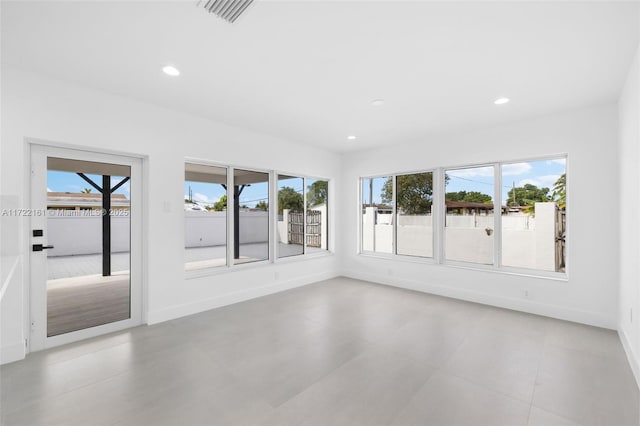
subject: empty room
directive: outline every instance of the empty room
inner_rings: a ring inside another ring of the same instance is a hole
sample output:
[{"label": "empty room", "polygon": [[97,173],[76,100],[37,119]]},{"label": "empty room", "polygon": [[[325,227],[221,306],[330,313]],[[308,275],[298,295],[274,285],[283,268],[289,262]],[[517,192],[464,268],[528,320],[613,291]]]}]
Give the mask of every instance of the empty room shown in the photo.
[{"label": "empty room", "polygon": [[261,425],[640,426],[640,1],[488,1],[304,0],[46,1],[0,0],[0,425]]}]

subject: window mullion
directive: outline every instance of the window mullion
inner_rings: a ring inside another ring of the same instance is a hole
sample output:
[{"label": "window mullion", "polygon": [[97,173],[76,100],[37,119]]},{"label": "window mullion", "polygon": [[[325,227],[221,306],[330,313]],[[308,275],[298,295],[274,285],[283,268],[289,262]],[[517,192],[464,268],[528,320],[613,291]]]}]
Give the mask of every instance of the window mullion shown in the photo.
[{"label": "window mullion", "polygon": [[398,221],[397,212],[397,176],[393,175],[392,178],[392,254],[397,255],[397,225]]},{"label": "window mullion", "polygon": [[502,167],[501,163],[496,163],[494,166],[494,223],[493,241],[494,253],[494,268],[501,268],[502,264],[502,188]]},{"label": "window mullion", "polygon": [[306,190],[307,178],[303,176],[303,210],[303,255],[307,253],[307,192]]},{"label": "window mullion", "polygon": [[234,237],[235,239],[234,230],[235,223],[234,220],[234,173],[235,169],[232,167],[228,167],[227,170],[227,226],[226,234],[227,246],[227,267],[232,268],[234,264]]},{"label": "window mullion", "polygon": [[444,195],[445,191],[444,172],[443,168],[439,168],[434,171],[433,184],[432,224],[433,240],[433,246],[434,261],[437,263],[443,263],[444,255],[444,238],[445,232],[443,211],[446,215],[445,199]]}]

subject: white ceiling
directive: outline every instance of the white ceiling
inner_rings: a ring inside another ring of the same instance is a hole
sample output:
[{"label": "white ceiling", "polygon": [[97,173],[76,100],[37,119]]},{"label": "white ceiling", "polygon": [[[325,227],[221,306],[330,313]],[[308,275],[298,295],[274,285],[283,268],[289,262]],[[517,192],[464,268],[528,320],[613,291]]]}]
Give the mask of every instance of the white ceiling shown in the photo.
[{"label": "white ceiling", "polygon": [[[345,151],[386,144],[425,140],[429,135],[500,123],[584,105],[616,101],[638,42],[639,2],[598,2],[446,1],[256,1],[234,25],[210,15],[194,1],[119,2],[33,1],[2,2],[2,62],[234,125],[333,150]],[[165,64],[174,64],[183,74],[175,79],[160,72]],[[493,100],[504,95],[513,100],[505,106],[494,106]],[[383,107],[371,106],[372,99],[385,99]],[[346,139],[350,133],[359,136],[354,142]]]}]

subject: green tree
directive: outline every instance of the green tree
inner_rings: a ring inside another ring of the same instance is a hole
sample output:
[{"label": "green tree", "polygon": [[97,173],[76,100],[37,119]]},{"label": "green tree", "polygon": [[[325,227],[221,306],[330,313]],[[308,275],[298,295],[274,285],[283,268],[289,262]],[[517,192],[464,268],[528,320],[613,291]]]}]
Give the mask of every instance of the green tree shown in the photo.
[{"label": "green tree", "polygon": [[553,189],[552,195],[554,200],[562,210],[566,207],[566,173],[563,173],[558,179],[555,183]]},{"label": "green tree", "polygon": [[534,206],[535,202],[546,202],[551,201],[550,191],[548,187],[539,188],[535,185],[531,184],[526,184],[521,187],[516,187],[509,190],[507,198],[507,202],[509,206]]},{"label": "green tree", "polygon": [[492,204],[492,196],[476,191],[460,191],[456,192],[449,192],[445,194],[445,201],[452,201],[471,202],[487,204]]},{"label": "green tree", "polygon": [[328,187],[328,181],[318,180],[307,186],[307,207],[310,207],[327,203]]},{"label": "green tree", "polygon": [[282,214],[283,209],[288,209],[294,211],[303,211],[303,196],[294,189],[290,187],[285,186],[278,191],[278,214]]},{"label": "green tree", "polygon": [[[433,188],[433,173],[417,173],[409,175],[401,175],[396,177],[397,187],[396,201],[398,210],[403,213],[409,215],[425,214],[431,211]],[[392,202],[393,192],[393,180],[390,178],[383,184],[381,196],[383,202],[388,204]]]},{"label": "green tree", "polygon": [[92,192],[92,189],[90,188],[84,188],[81,193],[86,194],[88,194]]},{"label": "green tree", "polygon": [[256,204],[256,208],[261,210],[264,211],[268,211],[268,203],[263,200],[262,200]]},{"label": "green tree", "polygon": [[212,209],[215,211],[223,211],[226,209],[227,205],[227,194],[220,196],[219,200],[214,203]]}]

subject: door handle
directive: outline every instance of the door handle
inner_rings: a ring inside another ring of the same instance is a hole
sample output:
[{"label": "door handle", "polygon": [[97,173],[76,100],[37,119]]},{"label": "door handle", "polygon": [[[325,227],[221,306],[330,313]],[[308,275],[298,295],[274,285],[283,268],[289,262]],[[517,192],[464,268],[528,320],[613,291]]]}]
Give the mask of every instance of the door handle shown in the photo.
[{"label": "door handle", "polygon": [[52,245],[43,246],[42,244],[33,244],[32,247],[32,251],[37,252],[42,251],[46,249],[52,249],[55,247]]}]

